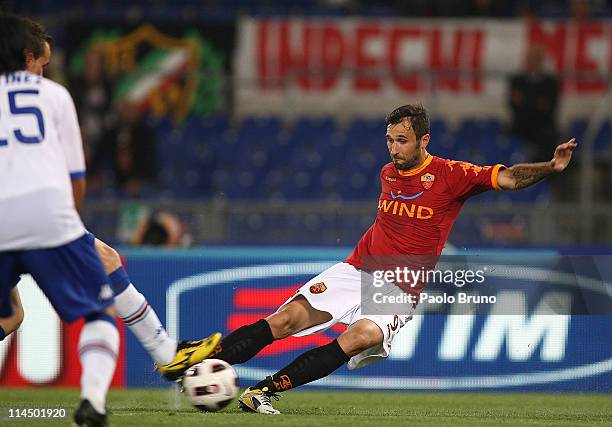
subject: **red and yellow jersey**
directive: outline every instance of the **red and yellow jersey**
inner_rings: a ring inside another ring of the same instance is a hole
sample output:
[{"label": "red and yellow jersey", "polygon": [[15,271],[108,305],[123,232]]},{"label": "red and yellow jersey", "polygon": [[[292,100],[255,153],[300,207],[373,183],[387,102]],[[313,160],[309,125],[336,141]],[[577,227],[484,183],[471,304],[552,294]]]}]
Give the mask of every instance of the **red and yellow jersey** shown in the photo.
[{"label": "red and yellow jersey", "polygon": [[482,167],[465,162],[444,159],[429,155],[419,167],[405,171],[398,170],[393,163],[386,164],[381,171],[382,190],[378,203],[378,212],[374,223],[361,238],[351,254],[345,261],[359,268],[372,269],[368,261],[374,258],[413,255],[427,255],[436,257],[440,255],[453,225],[465,201],[470,197],[491,189],[499,190],[496,177],[503,165],[487,166]]}]

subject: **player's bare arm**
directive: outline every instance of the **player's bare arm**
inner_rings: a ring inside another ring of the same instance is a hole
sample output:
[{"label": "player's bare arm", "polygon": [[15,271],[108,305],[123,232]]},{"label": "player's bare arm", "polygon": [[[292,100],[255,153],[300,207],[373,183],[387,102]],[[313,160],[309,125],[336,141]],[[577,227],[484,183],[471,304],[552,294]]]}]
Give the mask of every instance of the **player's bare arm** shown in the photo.
[{"label": "player's bare arm", "polygon": [[562,172],[569,164],[573,151],[577,146],[574,137],[568,141],[556,147],[553,158],[548,162],[522,164],[518,164],[506,169],[500,171],[497,178],[497,183],[500,188],[504,190],[519,190],[530,186],[542,180],[551,174]]},{"label": "player's bare arm", "polygon": [[86,191],[86,181],[84,177],[75,178],[71,179],[73,194],[74,201],[76,210],[80,213],[82,208]]},{"label": "player's bare arm", "polygon": [[19,328],[24,318],[24,311],[22,306],[18,290],[15,286],[11,291],[10,296],[10,301],[12,308],[13,314],[9,317],[0,318],[0,326],[4,331],[5,335],[8,336]]}]

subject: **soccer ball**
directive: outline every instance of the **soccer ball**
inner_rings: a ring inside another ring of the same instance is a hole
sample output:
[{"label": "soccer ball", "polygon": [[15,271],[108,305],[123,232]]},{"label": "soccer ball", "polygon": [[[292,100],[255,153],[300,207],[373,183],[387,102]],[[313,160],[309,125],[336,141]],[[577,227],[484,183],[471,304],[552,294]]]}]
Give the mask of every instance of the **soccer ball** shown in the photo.
[{"label": "soccer ball", "polygon": [[189,368],[182,379],[182,390],[190,403],[195,407],[203,411],[207,411],[214,412],[222,409],[230,403],[238,394],[239,390],[238,377],[233,367],[224,361],[216,359],[207,359]]}]

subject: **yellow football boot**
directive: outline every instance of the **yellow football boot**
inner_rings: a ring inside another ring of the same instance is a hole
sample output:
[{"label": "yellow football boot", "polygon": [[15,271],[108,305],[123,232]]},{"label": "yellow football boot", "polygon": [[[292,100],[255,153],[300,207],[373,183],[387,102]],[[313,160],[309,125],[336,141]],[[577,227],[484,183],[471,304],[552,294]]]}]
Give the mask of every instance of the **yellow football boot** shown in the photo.
[{"label": "yellow football boot", "polygon": [[274,397],[277,401],[279,399],[279,395],[268,390],[268,387],[263,387],[261,390],[248,387],[241,395],[238,400],[239,402],[239,407],[243,410],[249,412],[253,412],[271,415],[281,414],[280,412],[273,407],[271,402],[270,397]]},{"label": "yellow football boot", "polygon": [[217,332],[204,339],[197,341],[180,341],[177,346],[176,354],[174,360],[170,363],[166,365],[162,365],[156,364],[156,368],[165,379],[172,381],[179,379],[188,368],[200,362],[210,356],[221,341],[222,334]]}]

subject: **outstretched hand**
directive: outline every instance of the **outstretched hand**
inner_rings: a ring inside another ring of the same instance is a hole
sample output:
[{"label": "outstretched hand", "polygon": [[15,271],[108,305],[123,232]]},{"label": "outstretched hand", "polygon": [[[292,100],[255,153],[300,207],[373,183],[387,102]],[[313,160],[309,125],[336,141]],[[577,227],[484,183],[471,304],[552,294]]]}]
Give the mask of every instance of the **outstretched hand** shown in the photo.
[{"label": "outstretched hand", "polygon": [[573,150],[577,147],[577,144],[574,137],[568,141],[564,143],[557,146],[555,150],[553,158],[550,162],[550,165],[555,172],[560,172],[564,170],[568,165],[571,159],[572,154]]}]

